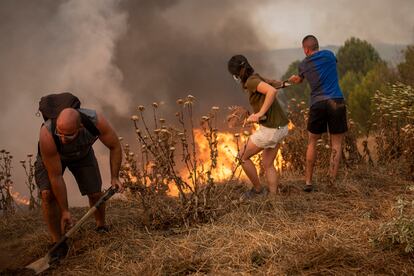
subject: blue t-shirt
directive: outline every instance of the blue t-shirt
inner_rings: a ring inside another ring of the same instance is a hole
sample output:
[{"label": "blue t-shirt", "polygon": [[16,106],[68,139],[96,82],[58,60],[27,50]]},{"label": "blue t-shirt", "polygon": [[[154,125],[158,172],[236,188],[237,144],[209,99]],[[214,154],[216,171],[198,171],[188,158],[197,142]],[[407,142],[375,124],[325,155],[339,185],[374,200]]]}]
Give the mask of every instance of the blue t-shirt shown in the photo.
[{"label": "blue t-shirt", "polygon": [[299,75],[302,79],[306,78],[310,84],[311,90],[311,99],[310,104],[312,105],[317,102],[329,99],[343,99],[343,95],[338,83],[338,77],[336,65],[337,60],[334,54],[328,50],[321,50],[305,58],[299,65]]}]

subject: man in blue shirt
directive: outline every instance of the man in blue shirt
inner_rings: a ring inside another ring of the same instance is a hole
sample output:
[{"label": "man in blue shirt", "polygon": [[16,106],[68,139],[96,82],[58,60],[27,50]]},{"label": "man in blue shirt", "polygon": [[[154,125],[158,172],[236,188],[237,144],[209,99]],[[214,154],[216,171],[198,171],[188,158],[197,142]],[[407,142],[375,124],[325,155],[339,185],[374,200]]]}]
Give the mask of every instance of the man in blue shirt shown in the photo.
[{"label": "man in blue shirt", "polygon": [[306,57],[299,65],[299,75],[293,75],[289,78],[289,82],[294,83],[301,83],[306,77],[311,88],[311,95],[308,123],[307,127],[308,133],[308,145],[306,155],[306,173],[305,171],[306,184],[303,191],[310,192],[313,190],[312,179],[314,165],[316,157],[316,148],[317,140],[321,138],[322,133],[329,131],[331,142],[331,152],[329,172],[330,182],[333,183],[336,177],[342,152],[342,140],[347,129],[346,109],[343,95],[338,83],[338,77],[336,65],[337,60],[334,54],[328,50],[319,50],[319,46],[317,38],[312,35],[307,35],[302,42],[302,46]]}]

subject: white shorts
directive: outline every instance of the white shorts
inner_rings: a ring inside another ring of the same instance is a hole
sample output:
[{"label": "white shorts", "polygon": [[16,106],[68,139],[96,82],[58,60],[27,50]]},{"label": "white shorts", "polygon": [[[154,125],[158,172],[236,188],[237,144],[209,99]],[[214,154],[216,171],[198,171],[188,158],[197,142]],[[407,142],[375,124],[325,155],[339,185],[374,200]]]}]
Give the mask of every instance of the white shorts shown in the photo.
[{"label": "white shorts", "polygon": [[260,125],[259,129],[252,135],[251,134],[250,139],[257,147],[262,148],[275,148],[277,144],[281,142],[283,138],[287,136],[288,132],[288,127],[287,125],[279,128],[270,128]]}]

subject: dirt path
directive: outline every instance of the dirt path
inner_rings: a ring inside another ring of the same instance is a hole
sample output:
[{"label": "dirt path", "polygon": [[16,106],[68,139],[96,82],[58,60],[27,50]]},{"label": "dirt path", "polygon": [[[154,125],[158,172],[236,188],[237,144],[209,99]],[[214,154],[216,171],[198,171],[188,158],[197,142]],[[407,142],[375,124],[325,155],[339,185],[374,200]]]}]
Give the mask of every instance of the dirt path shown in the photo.
[{"label": "dirt path", "polygon": [[23,257],[22,254],[25,250],[25,245],[15,241],[1,241],[0,252],[0,271],[2,271],[8,269],[16,269],[21,268],[21,264],[24,263],[31,262],[28,259]]}]

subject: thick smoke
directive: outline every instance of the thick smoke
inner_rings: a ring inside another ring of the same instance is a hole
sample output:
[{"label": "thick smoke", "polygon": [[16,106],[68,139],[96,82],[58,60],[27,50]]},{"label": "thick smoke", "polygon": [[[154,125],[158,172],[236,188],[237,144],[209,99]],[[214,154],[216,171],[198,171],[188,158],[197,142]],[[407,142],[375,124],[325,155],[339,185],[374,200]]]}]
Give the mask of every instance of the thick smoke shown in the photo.
[{"label": "thick smoke", "polygon": [[[162,108],[166,116],[173,117],[176,99],[191,94],[197,97],[196,111],[199,115],[205,113],[214,105],[224,107],[235,104],[248,104],[245,96],[226,71],[227,60],[234,54],[246,54],[254,67],[265,76],[278,78],[285,68],[275,68],[282,60],[273,60],[270,49],[298,46],[303,36],[311,32],[319,37],[322,45],[339,44],[352,35],[374,42],[400,42],[405,35],[412,44],[414,38],[413,6],[412,0],[388,1],[384,0],[348,1],[300,0],[294,3],[286,0],[273,1],[223,0],[198,1],[192,0],[158,0],[154,1],[134,0],[1,0],[0,5],[0,35],[2,39],[0,46],[0,106],[2,113],[0,120],[0,147],[11,151],[15,158],[13,174],[17,190],[24,191],[24,173],[17,161],[29,153],[35,153],[41,119],[35,116],[39,98],[50,92],[71,91],[80,97],[84,106],[103,111],[120,135],[127,137],[132,134],[128,117],[136,112],[136,107],[141,104],[147,105],[155,101],[165,103]],[[96,150],[100,157],[101,171],[106,180],[108,173],[108,154],[106,149],[98,143]],[[79,195],[76,184],[68,185],[71,200]],[[283,62],[287,64],[304,56],[298,51],[302,55]]]},{"label": "thick smoke", "polygon": [[233,1],[131,1],[122,3],[123,8],[128,11],[128,31],[119,42],[114,63],[122,70],[124,78],[122,82],[125,88],[131,95],[132,103],[136,105],[150,103],[154,101],[162,101],[166,103],[165,110],[172,113],[175,108],[175,101],[189,94],[194,95],[198,99],[197,108],[200,112],[207,112],[212,105],[226,106],[232,104],[245,102],[244,95],[239,90],[235,90],[235,85],[227,71],[227,61],[233,54],[261,50],[263,47],[253,26],[246,5],[243,9],[243,1],[239,1],[237,6]]},{"label": "thick smoke", "polygon": [[[100,0],[74,1],[1,1],[0,17],[3,21],[0,28],[2,40],[0,47],[1,72],[0,77],[1,103],[2,116],[0,120],[1,132],[0,137],[1,145],[12,153],[15,158],[13,173],[16,191],[24,191],[24,173],[17,160],[24,159],[27,153],[36,153],[38,133],[42,120],[35,115],[40,97],[48,93],[70,91],[79,96],[86,106],[99,109],[101,105],[112,105],[115,114],[129,113],[122,107],[127,106],[128,96],[121,86],[122,74],[112,62],[114,50],[119,37],[125,33],[127,14],[119,8],[116,1]],[[69,194],[77,190],[76,185],[68,185]]]},{"label": "thick smoke", "polygon": [[[248,8],[243,8],[241,0],[235,7],[234,1],[211,1],[207,3],[190,1],[117,1],[113,0],[63,1],[10,1],[1,1],[0,16],[0,33],[3,39],[0,49],[1,61],[0,88],[2,99],[0,106],[3,115],[0,120],[1,132],[1,146],[12,152],[17,160],[23,159],[27,153],[35,153],[39,128],[42,120],[34,115],[37,110],[38,101],[41,96],[52,92],[71,91],[80,97],[84,106],[103,111],[115,127],[119,134],[128,136],[130,124],[128,119],[138,104],[148,104],[154,101],[164,101],[166,113],[173,114],[176,99],[191,94],[197,97],[199,112],[207,112],[213,104],[223,106],[238,103],[245,103],[244,95],[236,87],[226,70],[226,63],[231,54],[259,50],[262,46],[251,23]],[[108,179],[108,151],[101,146],[96,146],[104,179]],[[24,192],[23,171],[15,161],[14,176],[16,190]],[[79,204],[72,199],[78,195],[76,185],[69,179],[68,189],[72,203]]]}]

